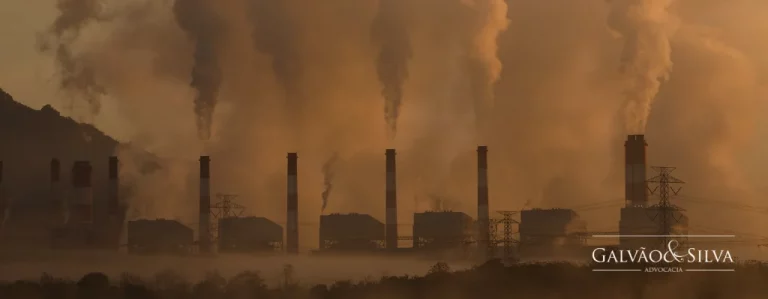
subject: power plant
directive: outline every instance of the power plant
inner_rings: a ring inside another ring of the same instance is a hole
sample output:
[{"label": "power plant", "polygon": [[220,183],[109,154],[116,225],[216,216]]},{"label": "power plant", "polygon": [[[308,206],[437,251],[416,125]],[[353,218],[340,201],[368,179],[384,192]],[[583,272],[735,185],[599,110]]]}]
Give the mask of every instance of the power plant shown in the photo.
[{"label": "power plant", "polygon": [[351,252],[357,252],[366,251],[373,252],[382,249],[385,242],[385,236],[390,237],[386,233],[385,224],[369,215],[352,213],[353,214],[333,214],[320,216],[320,250]]},{"label": "power plant", "polygon": [[160,219],[154,220],[136,220],[128,222],[127,229],[128,243],[127,241],[128,252],[132,254],[163,254],[182,255],[192,253],[194,244],[194,230],[174,220]]},{"label": "power plant", "polygon": [[584,239],[584,235],[587,231],[587,225],[576,212],[570,209],[533,209],[522,211],[520,217],[521,220],[519,225],[520,241],[518,250],[520,255],[533,258],[566,257],[580,253],[579,249],[586,245]]},{"label": "power plant", "polygon": [[[253,216],[246,217],[229,213],[215,213],[214,209],[230,209],[211,202],[211,158],[203,155],[199,160],[199,202],[196,241],[193,228],[178,221],[165,219],[137,219],[125,222],[126,204],[120,198],[120,184],[117,157],[108,157],[108,191],[104,209],[96,209],[92,186],[93,169],[89,161],[74,161],[71,170],[71,188],[67,193],[61,182],[62,162],[52,158],[50,165],[49,226],[51,247],[58,249],[82,249],[93,248],[114,250],[125,245],[132,254],[181,254],[198,253],[202,255],[236,253],[299,254],[299,218],[298,153],[288,153],[286,175],[286,218],[285,227],[268,218]],[[574,256],[582,253],[589,235],[586,223],[574,209],[528,209],[521,211],[497,211],[503,217],[491,218],[488,177],[488,146],[477,146],[477,219],[463,212],[444,210],[414,212],[411,236],[399,236],[396,149],[386,149],[384,163],[385,179],[384,186],[385,218],[383,222],[370,215],[357,213],[321,215],[319,221],[319,242],[316,253],[405,253],[445,258],[540,258]],[[671,168],[656,168],[658,176],[647,178],[646,150],[648,145],[643,135],[629,135],[625,143],[625,205],[621,208],[618,235],[658,235],[662,238],[619,238],[619,247],[658,246],[671,235],[685,235],[688,229],[688,219],[684,210],[669,203],[669,184],[683,183],[669,174]],[[0,217],[4,224],[12,208],[5,195],[9,186],[3,182],[3,165],[0,160]],[[655,182],[664,188],[659,204],[650,204],[648,196],[657,190],[648,187],[648,182]],[[412,241],[412,247],[400,248],[399,241]],[[127,244],[119,244],[124,230],[127,237]],[[14,228],[2,226],[0,233]],[[4,233],[2,237],[13,235]]]},{"label": "power plant", "polygon": [[415,250],[419,250],[434,255],[455,258],[465,258],[469,256],[469,246],[474,242],[477,224],[473,218],[465,213],[452,211],[428,211],[420,213],[415,213],[413,220],[413,246]]},{"label": "power plant", "polygon": [[49,220],[50,240],[51,247],[58,249],[108,249],[117,250],[120,246],[120,239],[127,209],[124,203],[119,202],[118,185],[118,157],[111,156],[108,161],[109,191],[105,209],[97,209],[94,198],[92,182],[93,169],[89,161],[74,161],[71,171],[71,187],[69,192],[65,193],[61,184],[61,162],[55,158],[50,161],[50,201],[48,207],[45,211]]},{"label": "power plant", "polygon": [[219,220],[218,227],[218,251],[224,253],[256,253],[260,252],[269,253],[277,251],[282,249],[283,239],[283,227],[276,223],[264,217],[226,217]]}]

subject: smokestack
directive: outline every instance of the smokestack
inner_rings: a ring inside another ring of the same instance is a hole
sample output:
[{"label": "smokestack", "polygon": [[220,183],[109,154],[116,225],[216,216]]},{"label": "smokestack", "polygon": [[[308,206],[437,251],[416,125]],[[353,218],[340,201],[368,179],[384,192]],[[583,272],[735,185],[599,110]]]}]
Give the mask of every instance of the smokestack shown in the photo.
[{"label": "smokestack", "polygon": [[490,235],[489,208],[487,164],[487,146],[478,146],[477,150],[478,156],[478,191],[477,195],[478,205],[478,239],[479,251],[481,252],[489,247]]},{"label": "smokestack", "polygon": [[298,241],[299,237],[298,230],[298,192],[297,169],[298,158],[297,153],[288,153],[287,157],[288,161],[287,168],[287,236],[286,249],[288,254],[298,254]]},{"label": "smokestack", "polygon": [[207,156],[201,156],[199,161],[200,163],[200,187],[199,210],[199,247],[200,253],[205,254],[211,253],[210,219],[210,158]]},{"label": "smokestack", "polygon": [[386,248],[392,250],[397,249],[398,241],[397,213],[396,162],[396,153],[395,149],[386,149],[385,153],[386,159],[386,232],[385,234],[386,238],[385,242]]},{"label": "smokestack", "polygon": [[108,188],[109,214],[113,219],[118,216],[119,212],[120,203],[119,202],[119,192],[118,165],[119,161],[117,156],[110,156],[108,162],[108,174],[109,182]]},{"label": "smokestack", "polygon": [[76,161],[73,166],[72,173],[72,177],[73,195],[69,203],[68,211],[70,215],[68,221],[72,224],[93,224],[93,210],[92,175],[92,168],[89,161]]},{"label": "smokestack", "polygon": [[61,224],[65,222],[64,213],[64,207],[61,195],[60,186],[60,161],[55,158],[51,160],[50,169],[50,192],[51,202],[52,220],[55,225]]},{"label": "smokestack", "polygon": [[646,178],[646,154],[647,144],[643,135],[628,135],[625,145],[625,198],[627,206],[646,206],[648,199]]}]

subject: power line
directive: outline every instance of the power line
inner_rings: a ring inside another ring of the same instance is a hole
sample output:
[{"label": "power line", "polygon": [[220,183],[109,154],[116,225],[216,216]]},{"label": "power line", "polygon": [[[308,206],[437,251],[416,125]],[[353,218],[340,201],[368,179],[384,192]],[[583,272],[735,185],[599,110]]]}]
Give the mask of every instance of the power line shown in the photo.
[{"label": "power line", "polygon": [[747,211],[762,213],[768,213],[768,207],[761,207],[731,202],[719,200],[705,199],[707,198],[697,197],[686,195],[684,196],[682,195],[678,198],[684,202],[697,203],[708,204],[712,204],[735,209],[739,209]]}]

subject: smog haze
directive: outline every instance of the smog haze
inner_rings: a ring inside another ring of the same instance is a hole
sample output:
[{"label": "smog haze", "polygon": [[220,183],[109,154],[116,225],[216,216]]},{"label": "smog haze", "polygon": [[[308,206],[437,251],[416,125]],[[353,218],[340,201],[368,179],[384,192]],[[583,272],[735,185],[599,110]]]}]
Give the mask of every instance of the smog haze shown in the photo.
[{"label": "smog haze", "polygon": [[[0,35],[5,38],[0,54],[0,86],[22,103],[37,109],[48,103],[67,115],[89,123],[131,146],[116,153],[124,162],[140,158],[134,152],[145,149],[165,159],[163,171],[146,177],[130,167],[121,168],[121,177],[139,188],[130,200],[133,218],[180,218],[189,223],[196,223],[198,155],[210,155],[212,193],[236,193],[247,214],[268,217],[285,224],[286,152],[298,152],[300,223],[317,223],[321,212],[359,212],[384,220],[384,149],[398,149],[398,218],[408,224],[414,212],[432,208],[431,195],[450,199],[452,208],[476,216],[476,145],[488,145],[490,211],[542,207],[574,207],[615,200],[615,206],[581,212],[592,231],[615,231],[624,192],[623,143],[627,134],[646,134],[649,166],[677,166],[674,175],[686,182],[677,204],[686,208],[692,224],[759,235],[768,224],[760,213],[694,203],[696,198],[754,207],[766,206],[768,162],[761,154],[768,150],[768,127],[760,113],[768,108],[765,77],[768,73],[768,3],[745,0],[614,1],[430,0],[397,1],[384,15],[376,0],[278,1],[256,0],[209,1],[207,9],[194,10],[193,20],[181,24],[174,2],[202,1],[101,1],[44,1],[5,0],[0,6]],[[331,200],[323,204],[324,165],[332,155],[335,159]],[[301,231],[303,244],[317,244],[314,228]],[[210,138],[201,142],[198,123],[210,124]],[[216,74],[198,77],[201,61]],[[377,21],[386,32],[371,35]],[[385,69],[386,59],[396,60]]]}]

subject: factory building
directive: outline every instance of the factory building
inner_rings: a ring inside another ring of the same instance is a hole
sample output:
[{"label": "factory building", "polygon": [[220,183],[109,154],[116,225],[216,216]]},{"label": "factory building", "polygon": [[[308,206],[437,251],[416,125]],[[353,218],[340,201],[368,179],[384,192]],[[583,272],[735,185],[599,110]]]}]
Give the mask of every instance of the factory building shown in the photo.
[{"label": "factory building", "polygon": [[194,244],[194,230],[174,220],[160,219],[156,220],[141,220],[129,221],[127,226],[128,244],[128,252],[132,254],[186,254],[191,252]]},{"label": "factory building", "polygon": [[414,214],[413,231],[414,249],[433,252],[444,253],[466,253],[469,244],[473,243],[476,226],[474,219],[465,213],[449,211],[430,211]]},{"label": "factory building", "polygon": [[381,249],[385,238],[385,225],[380,221],[367,214],[339,214],[321,215],[320,220],[320,250],[346,251],[373,251]]},{"label": "factory building", "polygon": [[240,253],[271,252],[282,248],[283,238],[283,227],[276,223],[264,217],[227,217],[219,220],[218,227],[218,245],[219,252]]},{"label": "factory building", "polygon": [[570,209],[532,209],[530,210],[523,210],[520,217],[519,232],[520,234],[519,255],[524,258],[551,258],[572,256],[581,253],[584,245],[584,235],[587,231],[586,222],[582,220],[576,212]]},{"label": "factory building", "polygon": [[[117,157],[109,157],[108,170],[109,184],[105,199],[98,201],[94,198],[92,179],[93,169],[89,161],[75,161],[72,168],[71,178],[72,182],[70,192],[64,192],[61,183],[61,162],[57,159],[52,159],[50,165],[50,191],[48,203],[49,208],[45,210],[48,215],[48,225],[50,233],[50,243],[53,248],[62,249],[104,249],[117,250],[120,246],[120,238],[127,208],[119,198],[118,163]],[[105,209],[96,208],[95,202],[103,202]]]},{"label": "factory building", "polygon": [[[623,248],[634,249],[642,247],[649,248],[663,248],[665,241],[670,238],[662,237],[654,238],[647,235],[686,235],[688,231],[688,218],[683,210],[675,206],[661,205],[650,205],[648,197],[650,192],[648,187],[646,152],[648,145],[643,135],[628,135],[625,145],[625,186],[626,206],[621,209],[620,216],[619,234],[623,237],[619,238],[619,247]],[[631,237],[631,235],[645,235],[642,237]]]},{"label": "factory building", "polygon": [[[63,225],[53,227],[51,230],[51,247],[58,249],[92,249],[98,246],[100,234],[96,232],[94,224],[93,205],[93,196],[91,182],[92,167],[88,161],[75,161],[72,168],[72,190],[67,199],[67,204],[65,208]],[[57,164],[53,160],[51,164],[52,180],[57,178]]]}]

